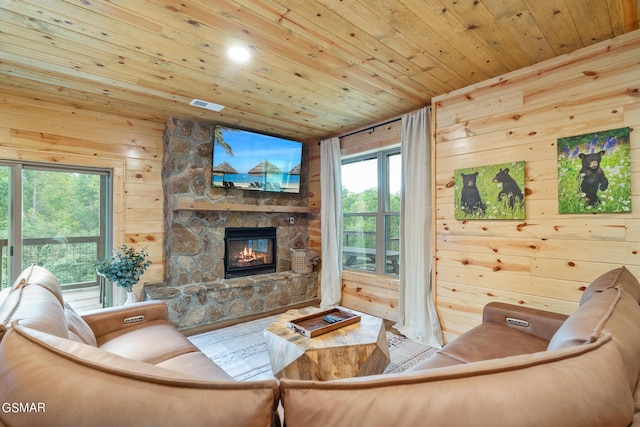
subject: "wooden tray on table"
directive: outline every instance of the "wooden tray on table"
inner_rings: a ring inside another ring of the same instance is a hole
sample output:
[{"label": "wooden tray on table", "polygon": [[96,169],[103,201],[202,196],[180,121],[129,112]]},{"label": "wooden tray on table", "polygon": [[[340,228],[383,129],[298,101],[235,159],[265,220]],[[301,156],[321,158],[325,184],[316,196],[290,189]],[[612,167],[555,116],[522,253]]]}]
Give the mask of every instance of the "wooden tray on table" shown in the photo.
[{"label": "wooden tray on table", "polygon": [[[354,313],[343,310],[337,308],[333,308],[316,313],[291,320],[287,323],[288,327],[297,331],[306,337],[310,338],[330,332],[342,327],[355,323],[360,321],[361,316]],[[334,318],[332,323],[324,319]]]}]

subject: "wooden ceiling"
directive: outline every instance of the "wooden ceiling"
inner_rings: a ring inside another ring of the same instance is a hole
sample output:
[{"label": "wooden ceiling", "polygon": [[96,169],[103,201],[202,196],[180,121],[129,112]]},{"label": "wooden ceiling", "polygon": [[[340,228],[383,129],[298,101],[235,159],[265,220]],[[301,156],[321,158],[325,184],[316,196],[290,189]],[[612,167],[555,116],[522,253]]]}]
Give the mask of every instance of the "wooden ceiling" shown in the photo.
[{"label": "wooden ceiling", "polygon": [[[346,133],[429,105],[432,97],[638,29],[639,0],[190,0],[0,0],[0,94],[27,97],[37,100],[162,123],[169,117],[189,117],[309,141]],[[225,51],[235,43],[249,46],[253,57],[245,64],[235,64],[228,59]],[[199,109],[188,104],[195,98],[226,106],[221,112]]]}]

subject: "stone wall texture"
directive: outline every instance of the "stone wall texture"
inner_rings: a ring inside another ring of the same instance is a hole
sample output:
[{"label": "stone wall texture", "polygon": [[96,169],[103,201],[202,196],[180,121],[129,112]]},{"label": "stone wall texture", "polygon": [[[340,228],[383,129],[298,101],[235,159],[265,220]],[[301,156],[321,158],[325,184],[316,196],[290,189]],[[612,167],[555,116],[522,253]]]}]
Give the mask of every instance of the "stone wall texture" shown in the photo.
[{"label": "stone wall texture", "polygon": [[[306,248],[309,242],[308,219],[306,214],[292,213],[245,212],[222,210],[210,210],[194,211],[177,209],[178,201],[204,202],[213,206],[219,203],[274,206],[308,206],[308,172],[307,149],[303,149],[299,194],[293,194],[249,191],[231,188],[211,188],[211,178],[214,125],[173,118],[167,121],[164,137],[163,178],[165,226],[165,276],[163,284],[153,284],[154,292],[145,292],[146,298],[167,300],[173,317],[184,328],[259,313],[317,297],[317,274],[297,275],[290,272],[290,249]],[[229,227],[270,227],[277,227],[277,274],[252,276],[246,278],[224,280],[224,228]],[[229,294],[234,294],[235,303],[229,303]],[[290,217],[294,217],[294,225],[290,224]],[[170,288],[159,293],[161,287]]]},{"label": "stone wall texture", "polygon": [[145,300],[163,300],[168,306],[170,318],[180,330],[213,324],[220,321],[236,319],[250,315],[263,313],[314,300],[317,296],[318,272],[303,274],[283,272],[250,276],[226,280],[220,279],[212,282],[174,287],[169,287],[162,284],[152,284],[144,286]]}]

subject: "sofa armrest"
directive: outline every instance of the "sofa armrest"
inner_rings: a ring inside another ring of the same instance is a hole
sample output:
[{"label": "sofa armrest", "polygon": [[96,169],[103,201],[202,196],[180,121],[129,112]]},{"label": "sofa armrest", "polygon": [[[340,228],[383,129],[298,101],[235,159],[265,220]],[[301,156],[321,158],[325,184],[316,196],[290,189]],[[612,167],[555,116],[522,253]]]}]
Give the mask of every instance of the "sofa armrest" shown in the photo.
[{"label": "sofa armrest", "polygon": [[549,341],[568,317],[567,315],[499,302],[493,302],[486,305],[483,312],[483,322],[491,322],[506,326],[511,327],[542,339]]},{"label": "sofa armrest", "polygon": [[115,332],[129,328],[137,328],[146,323],[160,320],[164,320],[168,322],[168,309],[165,303],[157,301],[145,301],[133,304],[102,309],[84,314],[82,317],[92,330],[98,340],[102,337]]}]

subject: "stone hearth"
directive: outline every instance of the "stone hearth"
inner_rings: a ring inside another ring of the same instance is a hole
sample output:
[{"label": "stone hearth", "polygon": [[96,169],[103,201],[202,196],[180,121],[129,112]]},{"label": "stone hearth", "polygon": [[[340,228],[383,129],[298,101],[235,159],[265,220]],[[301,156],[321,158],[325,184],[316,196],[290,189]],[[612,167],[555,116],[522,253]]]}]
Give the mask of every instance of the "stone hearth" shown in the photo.
[{"label": "stone hearth", "polygon": [[177,323],[179,329],[191,328],[215,323],[220,321],[245,317],[250,314],[265,313],[313,300],[317,297],[318,273],[302,274],[290,272],[284,272],[249,276],[232,279],[220,279],[213,282],[175,287],[169,287],[159,284],[144,285],[145,299],[165,301],[169,308],[170,319]]},{"label": "stone hearth", "polygon": [[[283,211],[217,209],[216,204],[261,207],[275,206],[279,208],[308,206],[308,154],[304,148],[300,180],[300,194],[294,194],[246,191],[233,188],[211,188],[211,178],[214,125],[172,118],[168,120],[164,136],[163,182],[165,223],[165,282],[145,286],[145,299],[164,300],[168,305],[172,321],[184,328],[208,325],[220,321],[255,315],[316,299],[318,290],[318,273],[302,275],[290,272],[290,249],[309,247],[308,214]],[[258,275],[224,280],[224,231],[226,227],[275,227],[277,232],[277,258],[276,273]],[[207,206],[207,209],[181,209],[185,201]]]}]

